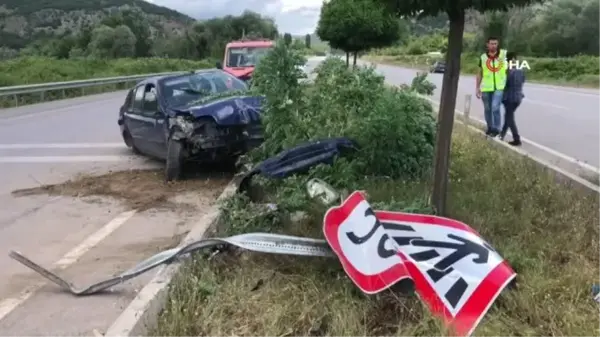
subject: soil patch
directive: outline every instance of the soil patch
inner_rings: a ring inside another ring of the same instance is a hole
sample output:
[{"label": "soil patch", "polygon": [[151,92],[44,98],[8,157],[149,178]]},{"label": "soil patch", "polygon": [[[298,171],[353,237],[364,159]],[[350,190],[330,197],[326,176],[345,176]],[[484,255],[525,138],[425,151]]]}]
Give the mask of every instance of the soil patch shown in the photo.
[{"label": "soil patch", "polygon": [[185,180],[175,182],[165,183],[163,179],[163,170],[131,170],[125,171],[111,172],[107,174],[95,176],[83,175],[60,184],[46,185],[33,188],[23,189],[12,191],[13,195],[19,197],[44,194],[67,196],[79,198],[94,196],[112,197],[121,201],[133,209],[137,209],[141,211],[153,208],[170,208],[176,204],[172,199],[178,195],[203,190],[215,191],[215,199],[231,178],[233,174],[218,172],[200,173]]}]

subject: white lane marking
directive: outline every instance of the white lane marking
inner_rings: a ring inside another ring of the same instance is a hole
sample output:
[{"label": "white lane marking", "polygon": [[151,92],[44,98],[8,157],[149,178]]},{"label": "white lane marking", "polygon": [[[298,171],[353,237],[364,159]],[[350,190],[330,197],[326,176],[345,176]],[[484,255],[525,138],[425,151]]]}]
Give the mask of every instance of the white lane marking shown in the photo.
[{"label": "white lane marking", "polygon": [[124,143],[55,143],[35,144],[0,144],[0,150],[25,149],[75,149],[80,148],[84,149],[89,148],[124,148],[126,147]]},{"label": "white lane marking", "polygon": [[[540,144],[521,136],[521,141],[522,141],[531,145],[550,154],[581,167],[600,175],[600,169],[591,165],[587,163],[568,156],[564,154]],[[439,106],[439,102],[436,101],[428,97],[422,96],[436,105]],[[486,124],[485,122],[477,118],[470,116],[470,118],[480,123]],[[462,111],[455,109],[455,111],[463,115],[465,114]]]},{"label": "white lane marking", "polygon": [[116,156],[111,156],[10,156],[0,157],[0,163],[66,163],[99,162],[118,162],[130,160],[136,157],[130,155]]},{"label": "white lane marking", "polygon": [[[54,267],[58,269],[64,269],[74,263],[79,259],[87,252],[93,248],[134,216],[137,211],[133,210],[121,213],[97,231],[88,237],[80,244],[67,253],[58,261],[54,263]],[[15,297],[5,299],[0,302],[0,321],[20,305],[28,299],[38,290],[46,284],[46,282],[40,282],[24,290]]]},{"label": "white lane marking", "polygon": [[524,100],[523,98],[523,102],[526,103],[538,105],[555,108],[570,111],[568,110],[573,110],[563,106],[557,105],[550,103],[525,98]]},{"label": "white lane marking", "polygon": [[[30,108],[35,105],[27,105],[19,107],[4,109],[0,109],[0,125],[8,124],[9,122],[32,118],[47,114],[68,111],[76,109],[80,109],[84,106],[93,104],[95,105],[107,102],[124,99],[126,91],[122,92],[123,97],[115,97],[102,99],[90,100],[92,95],[90,97],[82,96],[80,97],[86,97],[87,101],[83,102],[47,110],[37,111],[20,111],[14,112],[10,109]],[[12,114],[16,114],[6,117],[2,117],[3,113]],[[44,109],[44,107],[40,105],[39,110]],[[117,92],[112,92],[109,94],[114,94]],[[41,105],[47,103],[37,103]],[[116,109],[118,113],[118,105]]]}]

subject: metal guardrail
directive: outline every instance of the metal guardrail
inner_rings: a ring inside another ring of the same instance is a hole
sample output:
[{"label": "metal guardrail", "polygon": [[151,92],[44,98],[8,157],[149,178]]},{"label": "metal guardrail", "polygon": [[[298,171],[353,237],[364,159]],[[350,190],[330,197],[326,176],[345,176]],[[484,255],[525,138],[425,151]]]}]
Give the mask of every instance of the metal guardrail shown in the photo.
[{"label": "metal guardrail", "polygon": [[48,91],[82,88],[102,85],[115,84],[138,81],[149,77],[181,73],[184,73],[180,71],[178,72],[168,72],[136,75],[104,78],[99,78],[83,80],[59,82],[15,86],[5,87],[0,87],[0,97],[34,93],[42,93]]}]

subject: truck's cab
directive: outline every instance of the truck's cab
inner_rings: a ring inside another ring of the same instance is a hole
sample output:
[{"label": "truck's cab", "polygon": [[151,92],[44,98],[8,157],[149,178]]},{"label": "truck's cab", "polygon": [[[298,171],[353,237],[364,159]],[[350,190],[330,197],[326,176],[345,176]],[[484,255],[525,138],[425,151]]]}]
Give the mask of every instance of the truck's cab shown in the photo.
[{"label": "truck's cab", "polygon": [[217,67],[245,81],[251,78],[256,65],[262,57],[268,53],[274,46],[274,41],[270,40],[242,40],[229,42],[226,46],[223,63],[218,63]]}]

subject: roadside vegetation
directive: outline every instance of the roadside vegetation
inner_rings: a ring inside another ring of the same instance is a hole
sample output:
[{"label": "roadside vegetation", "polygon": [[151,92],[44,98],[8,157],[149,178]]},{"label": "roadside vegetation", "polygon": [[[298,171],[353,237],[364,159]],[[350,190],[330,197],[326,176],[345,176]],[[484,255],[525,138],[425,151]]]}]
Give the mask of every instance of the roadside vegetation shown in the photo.
[{"label": "roadside vegetation", "polygon": [[[68,59],[57,59],[46,57],[29,57],[9,60],[0,63],[0,87],[66,81],[144,74],[174,71],[187,71],[215,67],[208,61],[200,60],[200,61],[158,58],[116,59],[96,59],[90,58]],[[0,97],[0,107],[7,107],[53,100],[125,89],[134,84],[133,82],[89,87],[84,88],[60,90],[41,93],[19,95],[16,100],[14,96]]]},{"label": "roadside vegetation", "polygon": [[[529,79],[542,82],[551,82],[559,84],[598,87],[600,62],[599,57],[599,2],[595,0],[550,0],[541,5],[535,4],[523,7],[514,7],[506,11],[489,11],[482,13],[471,10],[466,13],[464,38],[462,44],[463,53],[461,63],[461,71],[472,75],[477,69],[478,56],[485,50],[485,39],[490,36],[499,37],[502,47],[518,53],[521,59],[527,60],[531,68],[527,75]],[[448,15],[443,13],[436,16],[423,18],[409,22],[401,22],[401,36],[394,45],[378,50],[373,50],[368,57],[373,61],[398,65],[428,69],[434,61],[442,59],[448,48]],[[439,56],[427,54],[439,52]]]},{"label": "roadside vegetation", "polygon": [[[410,85],[392,89],[370,68],[348,69],[343,61],[330,58],[320,66],[314,84],[298,84],[295,65],[302,62],[300,55],[280,45],[257,68],[255,90],[266,96],[265,117],[266,142],[246,159],[252,164],[302,141],[324,137],[348,136],[358,142],[361,150],[328,166],[315,167],[309,173],[280,180],[253,179],[253,190],[262,192],[235,196],[225,201],[215,235],[220,236],[250,232],[269,232],[322,238],[322,220],[325,208],[307,198],[305,183],[312,177],[323,179],[340,191],[366,190],[370,202],[375,208],[420,213],[433,213],[428,201],[435,134],[435,122],[432,106],[415,93],[430,94],[433,87],[421,76]],[[599,272],[598,196],[561,183],[526,159],[506,152],[488,143],[484,138],[457,125],[453,134],[450,173],[448,216],[472,225],[506,259],[518,274],[515,288],[503,291],[474,334],[482,335],[598,335],[598,305],[593,301],[590,290]],[[414,294],[391,289],[372,297],[362,294],[345,275],[337,259],[286,257],[234,251],[219,254],[209,259],[200,254],[186,264],[171,287],[167,303],[152,334],[156,336],[261,335],[370,335],[443,335],[448,334]],[[278,204],[278,211],[266,212],[263,205],[269,202]],[[305,217],[293,216],[303,210]]]},{"label": "roadside vegetation", "polygon": [[[600,85],[600,58],[596,56],[579,56],[560,58],[541,58],[522,56],[521,59],[527,61],[530,68],[527,72],[528,80],[537,82],[554,84],[598,88]],[[377,63],[395,65],[414,68],[428,71],[435,61],[443,61],[443,56],[431,55],[414,55],[402,54],[402,49],[392,48],[387,48],[374,51],[363,59]],[[466,53],[461,56],[461,72],[467,74],[475,74],[478,70],[478,62],[480,54],[470,53]]]}]

